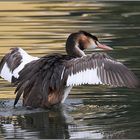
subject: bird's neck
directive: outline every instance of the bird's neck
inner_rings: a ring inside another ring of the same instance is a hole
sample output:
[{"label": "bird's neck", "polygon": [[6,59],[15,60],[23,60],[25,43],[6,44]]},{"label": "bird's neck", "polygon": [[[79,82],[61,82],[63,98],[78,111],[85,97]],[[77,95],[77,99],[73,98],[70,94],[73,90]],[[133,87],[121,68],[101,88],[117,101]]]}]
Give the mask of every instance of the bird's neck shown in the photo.
[{"label": "bird's neck", "polygon": [[80,57],[85,56],[85,54],[83,50],[81,49],[79,48],[82,48],[78,45],[81,45],[76,41],[76,37],[75,39],[70,37],[69,37],[66,43],[66,51],[69,56],[76,57]]}]

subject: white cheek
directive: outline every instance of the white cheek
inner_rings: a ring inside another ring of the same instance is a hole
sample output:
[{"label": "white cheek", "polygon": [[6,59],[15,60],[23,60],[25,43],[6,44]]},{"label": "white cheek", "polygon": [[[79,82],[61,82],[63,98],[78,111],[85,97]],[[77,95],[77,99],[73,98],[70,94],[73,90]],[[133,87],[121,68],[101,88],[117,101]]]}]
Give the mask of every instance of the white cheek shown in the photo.
[{"label": "white cheek", "polygon": [[93,49],[97,47],[97,46],[94,41],[91,41],[91,44],[89,48],[92,48]]}]

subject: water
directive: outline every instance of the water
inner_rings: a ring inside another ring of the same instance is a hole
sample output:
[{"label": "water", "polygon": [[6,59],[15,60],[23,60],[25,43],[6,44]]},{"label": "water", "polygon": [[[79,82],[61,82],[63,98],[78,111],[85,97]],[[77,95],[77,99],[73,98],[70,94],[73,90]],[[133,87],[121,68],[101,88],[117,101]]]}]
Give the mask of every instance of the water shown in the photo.
[{"label": "water", "polygon": [[[21,0],[0,0],[0,58],[12,47],[21,47],[34,56],[41,56],[56,52],[65,53],[64,47],[67,36],[71,33],[82,29],[90,32],[99,37],[100,41],[114,48],[114,50],[108,53],[111,56],[122,62],[126,65],[140,78],[140,66],[139,62],[140,58],[140,39],[140,2],[95,2],[91,0],[80,0],[76,1],[60,0],[27,0],[29,1]],[[134,89],[120,88],[111,88],[103,86],[82,86],[73,88],[65,104],[56,109],[48,110],[39,109],[31,110],[27,110],[23,108],[20,101],[15,109],[13,108],[14,94],[14,88],[7,82],[1,79],[0,80],[0,138],[32,138],[36,139],[43,138],[99,138],[97,139],[106,138],[140,138],[140,101],[139,88]],[[93,51],[87,51],[87,53],[91,53]]]}]

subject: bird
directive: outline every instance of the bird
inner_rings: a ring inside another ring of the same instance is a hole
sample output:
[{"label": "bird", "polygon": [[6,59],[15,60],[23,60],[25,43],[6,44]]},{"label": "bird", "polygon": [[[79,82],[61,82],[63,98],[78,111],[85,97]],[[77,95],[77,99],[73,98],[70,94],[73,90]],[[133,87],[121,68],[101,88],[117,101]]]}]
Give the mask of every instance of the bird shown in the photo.
[{"label": "bird", "polygon": [[111,57],[105,52],[100,52],[96,51],[90,54],[86,55],[84,51],[85,49],[92,48],[92,49],[113,50],[112,48],[99,42],[99,40],[97,37],[86,31],[80,30],[69,35],[66,41],[65,49],[67,54],[63,54],[55,53],[51,54],[41,57],[35,57],[30,55],[21,48],[12,48],[10,52],[5,55],[2,59],[0,63],[0,76],[4,79],[14,84],[16,87],[15,93],[16,95],[14,103],[15,107],[22,94],[23,96],[23,106],[31,108],[50,108],[56,105],[63,103],[66,99],[71,90],[73,86],[88,85],[106,85],[112,87],[123,87],[134,88],[139,86],[139,80],[136,75],[123,64]]}]

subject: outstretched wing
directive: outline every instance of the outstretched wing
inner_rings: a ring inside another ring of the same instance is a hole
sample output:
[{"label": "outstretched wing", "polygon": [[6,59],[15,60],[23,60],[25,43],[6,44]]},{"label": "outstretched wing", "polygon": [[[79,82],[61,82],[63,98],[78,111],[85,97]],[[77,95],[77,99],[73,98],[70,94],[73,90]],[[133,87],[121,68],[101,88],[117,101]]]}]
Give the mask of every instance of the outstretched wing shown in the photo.
[{"label": "outstretched wing", "polygon": [[135,87],[139,85],[139,82],[135,75],[134,75],[132,71],[128,70],[128,68],[121,63],[115,60],[106,54],[104,53],[98,53],[94,54],[82,57],[83,58],[78,58],[70,60],[70,61],[65,64],[65,69],[63,75],[63,79],[66,83],[67,86],[74,86],[86,84],[98,84],[109,85],[113,87],[127,87],[131,88]]},{"label": "outstretched wing", "polygon": [[0,63],[0,76],[6,80],[10,82],[15,82],[15,79],[17,79],[19,75],[19,72],[24,68],[25,64],[26,64],[34,60],[40,59],[36,57],[34,57],[26,53],[23,49],[19,48],[13,48],[12,47],[11,52],[7,53],[2,59]]}]

